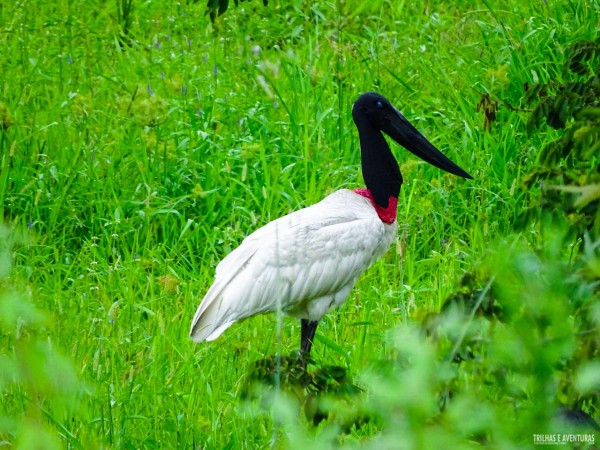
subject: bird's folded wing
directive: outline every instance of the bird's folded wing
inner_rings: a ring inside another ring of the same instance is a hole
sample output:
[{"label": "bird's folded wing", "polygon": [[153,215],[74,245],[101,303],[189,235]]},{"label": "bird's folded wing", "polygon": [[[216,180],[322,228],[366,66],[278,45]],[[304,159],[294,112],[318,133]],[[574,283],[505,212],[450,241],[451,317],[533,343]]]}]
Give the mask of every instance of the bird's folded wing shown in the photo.
[{"label": "bird's folded wing", "polygon": [[196,341],[216,339],[233,322],[253,315],[277,310],[292,311],[307,301],[336,293],[348,285],[352,286],[360,274],[389,247],[390,234],[367,200],[351,191],[337,191],[319,203],[295,212],[269,223],[249,236],[217,266],[215,281],[200,304],[192,323],[191,336]]}]

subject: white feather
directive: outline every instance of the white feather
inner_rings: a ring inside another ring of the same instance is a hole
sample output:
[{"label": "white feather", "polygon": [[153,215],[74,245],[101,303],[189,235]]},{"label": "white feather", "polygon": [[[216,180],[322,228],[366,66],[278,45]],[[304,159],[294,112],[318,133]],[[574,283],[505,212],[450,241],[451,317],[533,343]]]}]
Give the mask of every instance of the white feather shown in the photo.
[{"label": "white feather", "polygon": [[279,307],[286,313],[299,318],[318,320],[329,310],[344,303],[360,274],[387,251],[396,234],[396,223],[389,225],[382,222],[368,199],[349,190],[340,190],[333,193],[317,204],[292,213],[269,223],[248,236],[237,248],[221,261],[217,267],[215,280],[199,306],[192,323],[190,335],[195,341],[214,340],[236,321],[258,314],[277,311]]}]

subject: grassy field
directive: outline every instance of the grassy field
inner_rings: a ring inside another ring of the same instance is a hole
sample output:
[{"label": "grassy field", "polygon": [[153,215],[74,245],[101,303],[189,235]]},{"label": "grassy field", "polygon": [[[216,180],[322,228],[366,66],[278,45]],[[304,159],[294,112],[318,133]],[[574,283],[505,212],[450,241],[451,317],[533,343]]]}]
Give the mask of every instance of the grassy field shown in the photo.
[{"label": "grassy field", "polygon": [[[526,134],[527,112],[519,111],[526,86],[559,78],[566,48],[577,41],[597,37],[600,7],[597,1],[509,1],[498,5],[485,0],[410,2],[399,1],[273,2],[248,1],[232,8],[213,25],[205,14],[205,3],[135,1],[126,36],[118,1],[82,2],[40,0],[0,6],[0,385],[0,447],[21,449],[326,448],[336,445],[373,448],[523,448],[533,445],[532,433],[552,431],[550,409],[600,387],[598,366],[585,366],[573,398],[564,397],[552,368],[577,350],[577,341],[567,339],[557,351],[544,336],[528,331],[528,322],[492,328],[486,360],[462,364],[464,371],[443,362],[444,346],[423,338],[418,325],[458,289],[465,273],[481,270],[480,290],[497,278],[504,298],[562,300],[579,295],[587,302],[595,290],[572,289],[561,282],[570,252],[535,222],[516,231],[517,218],[528,205],[522,177],[537,164],[539,149],[559,135],[552,129]],[[382,418],[340,437],[334,425],[309,426],[291,402],[281,401],[271,411],[240,406],[239,392],[250,363],[277,352],[288,353],[299,346],[299,323],[286,317],[280,334],[275,316],[256,317],[236,325],[215,342],[195,345],[188,339],[190,320],[213,277],[215,265],[250,232],[279,216],[317,202],[333,190],[362,186],[357,134],[350,113],[353,100],[368,89],[383,93],[439,148],[475,177],[469,182],[441,172],[394,146],[404,179],[399,206],[399,244],[362,276],[345,305],[324,317],[312,352],[320,362],[345,366],[371,395],[367,402]],[[578,319],[567,306],[553,310],[552,332],[569,333]],[[485,92],[501,103],[491,130],[484,129],[484,114],[476,108]],[[512,356],[533,365],[502,382],[493,377]],[[380,382],[373,368],[378,360],[404,361],[387,381]],[[464,332],[460,319],[444,323],[451,336]],[[442,411],[437,403],[445,391],[454,401]],[[511,279],[512,258],[520,276]],[[557,325],[560,318],[571,317],[564,329]]]}]

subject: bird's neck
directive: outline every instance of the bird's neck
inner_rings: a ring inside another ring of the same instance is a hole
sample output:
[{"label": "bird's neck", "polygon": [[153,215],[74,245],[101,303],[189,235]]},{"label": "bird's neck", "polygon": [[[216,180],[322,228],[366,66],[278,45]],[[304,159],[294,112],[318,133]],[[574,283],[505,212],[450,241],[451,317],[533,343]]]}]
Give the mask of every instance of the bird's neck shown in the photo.
[{"label": "bird's neck", "polygon": [[[390,198],[398,199],[400,189],[402,182],[402,178],[398,164],[389,147],[389,146],[382,133],[367,121],[359,119],[356,123],[358,129],[361,149],[361,162],[363,178],[372,200],[380,209],[386,210],[390,205]],[[396,206],[393,206],[394,214],[395,219]]]},{"label": "bird's neck", "polygon": [[392,224],[396,219],[397,214],[397,210],[398,198],[391,195],[388,200],[388,206],[386,207],[381,206],[375,201],[371,192],[368,188],[358,188],[354,190],[354,192],[366,198],[370,201],[382,222],[388,224]]}]

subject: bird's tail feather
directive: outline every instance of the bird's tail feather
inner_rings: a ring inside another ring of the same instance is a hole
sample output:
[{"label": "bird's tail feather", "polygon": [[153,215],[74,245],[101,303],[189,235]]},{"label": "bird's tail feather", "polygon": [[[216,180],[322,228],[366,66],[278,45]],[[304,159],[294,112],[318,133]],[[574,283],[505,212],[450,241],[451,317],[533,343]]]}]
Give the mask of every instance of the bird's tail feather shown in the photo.
[{"label": "bird's tail feather", "polygon": [[194,341],[199,342],[206,340],[214,340],[234,322],[226,318],[227,312],[223,307],[223,290],[226,286],[226,283],[221,283],[217,282],[210,288],[195,314],[190,331],[190,336]]},{"label": "bird's tail feather", "polygon": [[231,291],[227,295],[228,288],[231,289],[232,280],[234,280],[247,264],[254,254],[255,248],[244,249],[240,247],[230,254],[218,265],[216,280],[206,294],[195,313],[190,332],[190,337],[197,342],[201,342],[205,340],[212,341],[218,337],[240,317],[232,306],[232,300]]}]

